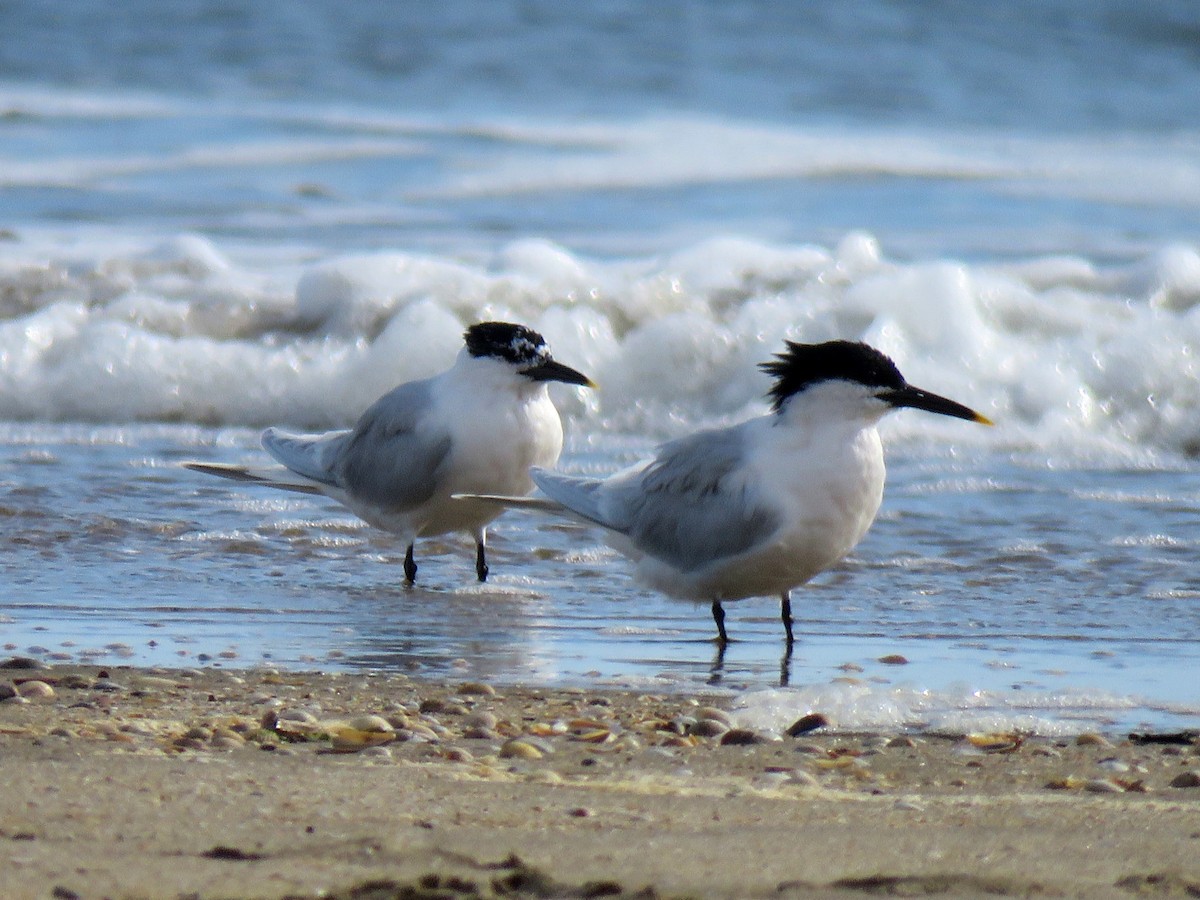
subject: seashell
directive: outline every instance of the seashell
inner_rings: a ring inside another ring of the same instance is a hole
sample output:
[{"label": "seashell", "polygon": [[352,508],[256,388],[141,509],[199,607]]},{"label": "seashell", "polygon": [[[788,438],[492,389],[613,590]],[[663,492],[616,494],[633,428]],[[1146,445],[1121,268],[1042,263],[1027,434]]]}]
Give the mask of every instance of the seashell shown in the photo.
[{"label": "seashell", "polygon": [[21,682],[16,684],[16,691],[20,696],[30,700],[44,700],[54,698],[55,692],[52,686],[44,681],[38,680],[30,680]]},{"label": "seashell", "polygon": [[354,729],[368,732],[393,733],[395,729],[391,723],[381,716],[371,714],[367,715],[360,715],[350,720],[349,725]]},{"label": "seashell", "polygon": [[583,731],[575,734],[573,739],[579,741],[596,744],[606,743],[615,739],[614,733],[607,728],[601,728],[591,731]]},{"label": "seashell", "polygon": [[349,722],[339,722],[327,723],[324,729],[330,736],[332,749],[339,752],[356,752],[367,747],[383,745],[396,739],[396,732],[385,720],[377,716],[360,716]]},{"label": "seashell", "polygon": [[463,721],[463,726],[466,728],[476,727],[490,730],[495,729],[498,721],[496,716],[492,713],[488,711],[479,711],[466,716]]},{"label": "seashell", "polygon": [[462,736],[466,739],[479,740],[496,740],[500,738],[499,733],[490,728],[474,726],[465,729]]},{"label": "seashell", "polygon": [[403,730],[407,736],[405,740],[421,740],[429,742],[436,742],[440,739],[435,731],[419,723],[412,722]]},{"label": "seashell", "polygon": [[877,662],[886,665],[905,665],[909,662],[907,658],[899,654],[890,654],[878,658]]},{"label": "seashell", "polygon": [[831,758],[856,757],[863,755],[862,751],[857,748],[849,746],[837,746],[831,748],[827,751],[827,755]]},{"label": "seashell", "polygon": [[734,727],[734,722],[727,712],[718,708],[710,707],[703,707],[696,711],[696,718],[701,721],[715,721],[724,724],[730,728]]},{"label": "seashell", "polygon": [[[423,724],[423,726],[433,732],[438,738],[443,739],[451,737],[451,730],[435,720],[427,720],[426,722],[417,724]],[[406,727],[411,728],[414,723],[409,723]]]},{"label": "seashell", "polygon": [[744,746],[764,743],[768,740],[762,735],[749,729],[735,728],[727,731],[723,734],[720,740],[720,744],[724,746]]},{"label": "seashell", "polygon": [[1090,746],[1111,747],[1112,743],[1101,735],[1094,733],[1086,732],[1077,736],[1075,740],[1076,745],[1081,746]]},{"label": "seashell", "polygon": [[1036,746],[1030,751],[1032,755],[1046,757],[1052,759],[1062,759],[1062,753],[1053,747],[1041,746]]},{"label": "seashell", "polygon": [[681,735],[669,734],[663,742],[662,746],[667,747],[672,747],[689,748],[697,746],[699,742],[699,738],[691,735]]},{"label": "seashell", "polygon": [[285,709],[273,713],[275,720],[275,730],[283,734],[304,735],[314,734],[319,731],[322,726],[314,715],[304,710],[296,709]]},{"label": "seashell", "polygon": [[1044,786],[1048,789],[1055,790],[1078,790],[1084,787],[1085,780],[1075,775],[1070,775],[1062,778],[1053,779]]},{"label": "seashell", "polygon": [[514,758],[528,760],[534,760],[541,759],[544,754],[539,748],[528,742],[521,740],[513,739],[503,744],[498,754],[502,758]]},{"label": "seashell", "polygon": [[797,720],[785,730],[785,734],[790,737],[796,737],[829,725],[829,720],[825,715],[818,713],[808,713]]},{"label": "seashell", "polygon": [[1179,774],[1169,783],[1171,787],[1180,788],[1195,788],[1200,787],[1200,772],[1192,771],[1186,771]]},{"label": "seashell", "polygon": [[40,670],[49,669],[50,666],[32,657],[12,657],[0,663],[0,669],[6,670],[15,669],[27,670],[31,669]]},{"label": "seashell", "polygon": [[582,718],[571,719],[567,724],[570,731],[588,731],[610,728],[609,724],[598,720]]},{"label": "seashell", "polygon": [[689,728],[688,733],[700,737],[715,737],[723,735],[731,730],[730,725],[723,721],[715,719],[701,719]]},{"label": "seashell", "polygon": [[1144,781],[1139,779],[1133,780],[1118,778],[1114,778],[1113,781],[1121,787],[1124,791],[1132,793],[1149,793]]},{"label": "seashell", "polygon": [[1023,736],[1016,734],[968,734],[965,739],[973,746],[986,752],[993,753],[1005,753],[1014,752],[1020,748],[1024,740]]}]

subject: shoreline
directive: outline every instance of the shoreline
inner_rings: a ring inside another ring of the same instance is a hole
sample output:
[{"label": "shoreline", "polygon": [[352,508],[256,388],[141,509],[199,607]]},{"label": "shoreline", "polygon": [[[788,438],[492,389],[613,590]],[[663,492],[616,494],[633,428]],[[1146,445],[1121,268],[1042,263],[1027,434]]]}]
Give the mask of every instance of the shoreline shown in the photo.
[{"label": "shoreline", "polygon": [[811,897],[874,894],[1125,896],[1138,891],[1200,895],[1200,743],[1188,735],[1156,735],[1147,741],[1097,734],[1057,738],[829,732],[812,719],[795,737],[745,731],[727,713],[728,696],[640,693],[607,689],[541,688],[423,680],[402,675],[71,665],[12,668],[9,660],[0,671],[0,857],[7,897],[355,897],[600,896]]}]

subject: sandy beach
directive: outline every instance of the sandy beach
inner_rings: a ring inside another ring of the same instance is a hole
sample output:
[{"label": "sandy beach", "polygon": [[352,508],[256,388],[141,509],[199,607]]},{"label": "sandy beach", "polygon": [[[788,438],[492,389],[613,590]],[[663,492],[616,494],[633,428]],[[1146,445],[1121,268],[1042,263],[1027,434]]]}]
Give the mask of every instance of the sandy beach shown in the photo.
[{"label": "sandy beach", "polygon": [[392,675],[53,666],[11,658],[0,672],[0,867],[6,898],[340,898],[546,896],[824,897],[865,895],[1200,896],[1200,746],[1190,735],[1091,735],[1054,740],[1023,735],[833,734],[816,718],[797,724],[795,736],[760,734],[738,728],[726,698],[428,682]]}]

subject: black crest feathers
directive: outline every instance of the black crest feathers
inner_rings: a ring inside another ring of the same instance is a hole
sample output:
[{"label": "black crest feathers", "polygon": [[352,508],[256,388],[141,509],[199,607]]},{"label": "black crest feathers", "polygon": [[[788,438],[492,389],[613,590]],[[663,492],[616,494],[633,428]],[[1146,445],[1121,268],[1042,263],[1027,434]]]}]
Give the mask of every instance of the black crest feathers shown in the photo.
[{"label": "black crest feathers", "polygon": [[546,361],[550,355],[542,335],[526,326],[501,322],[485,322],[471,325],[464,334],[464,340],[469,353],[474,357],[493,357],[520,365],[535,365]]},{"label": "black crest feathers", "polygon": [[868,386],[896,389],[905,388],[906,382],[892,360],[884,354],[864,343],[837,340],[815,344],[802,344],[786,340],[786,350],[776,355],[774,360],[759,365],[762,370],[776,379],[769,393],[773,410],[778,411],[789,398],[815,384],[833,380],[854,381]]}]

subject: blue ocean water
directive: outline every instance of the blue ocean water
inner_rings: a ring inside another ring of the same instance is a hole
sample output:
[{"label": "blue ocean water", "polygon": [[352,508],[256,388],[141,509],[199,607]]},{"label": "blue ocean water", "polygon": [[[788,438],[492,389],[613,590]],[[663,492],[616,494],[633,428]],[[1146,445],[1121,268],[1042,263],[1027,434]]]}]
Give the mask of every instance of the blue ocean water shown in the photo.
[{"label": "blue ocean water", "polygon": [[[1200,223],[1200,14],[1190,2],[894,3],[669,2],[345,4],[330,1],[13,3],[0,6],[0,646],[55,658],[128,659],[141,663],[399,668],[512,680],[689,687],[757,693],[789,681],[783,704],[837,706],[841,722],[998,723],[1039,729],[1195,725],[1200,712],[1200,582],[1193,573],[1200,438]],[[606,472],[693,428],[761,413],[767,384],[754,367],[789,339],[864,338],[890,353],[913,382],[972,404],[998,420],[992,431],[903,414],[888,423],[889,489],[878,523],[849,560],[796,595],[801,644],[784,660],[772,601],[730,604],[730,625],[740,641],[715,660],[707,612],[639,589],[597,533],[514,514],[496,525],[492,581],[473,584],[467,547],[428,541],[418,589],[399,586],[400,547],[327,504],[210,484],[176,466],[181,459],[255,460],[260,426],[342,427],[391,384],[447,366],[465,323],[486,316],[528,321],[601,387],[555,394],[571,434],[563,467]]]}]

